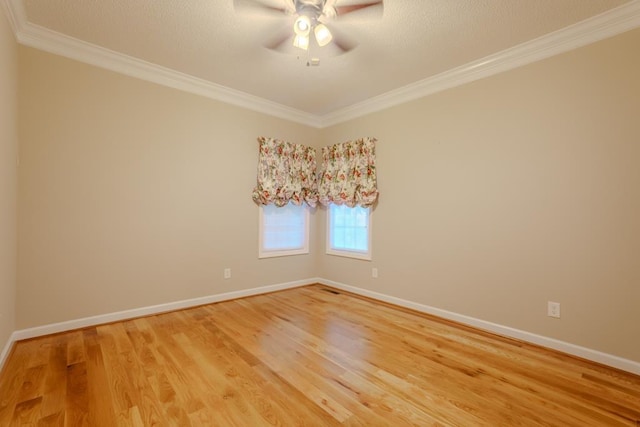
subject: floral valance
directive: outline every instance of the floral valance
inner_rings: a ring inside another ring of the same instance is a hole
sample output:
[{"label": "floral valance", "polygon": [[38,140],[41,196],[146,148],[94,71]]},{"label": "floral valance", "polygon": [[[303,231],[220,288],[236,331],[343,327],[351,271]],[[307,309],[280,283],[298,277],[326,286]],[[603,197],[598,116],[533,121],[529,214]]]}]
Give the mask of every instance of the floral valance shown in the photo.
[{"label": "floral valance", "polygon": [[324,205],[334,204],[345,204],[350,207],[358,206],[369,207],[374,204],[378,196],[375,160],[375,138],[363,138],[354,141],[350,141],[322,148],[322,162],[321,169],[318,175],[319,181],[318,189],[320,202]]},{"label": "floral valance", "polygon": [[274,204],[279,207],[284,206],[290,202],[299,205],[304,202],[313,208],[316,204],[318,199],[317,181],[315,177],[316,167],[316,150],[311,147],[271,138],[259,137],[259,155],[257,185],[253,192],[253,200],[258,204],[263,205]]}]

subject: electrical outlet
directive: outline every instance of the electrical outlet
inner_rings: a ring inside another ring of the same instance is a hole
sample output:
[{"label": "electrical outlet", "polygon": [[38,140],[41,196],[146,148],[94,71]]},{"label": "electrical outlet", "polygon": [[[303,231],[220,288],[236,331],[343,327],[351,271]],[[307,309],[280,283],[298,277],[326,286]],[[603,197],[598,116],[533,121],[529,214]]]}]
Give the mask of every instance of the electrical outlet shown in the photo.
[{"label": "electrical outlet", "polygon": [[231,269],[229,268],[225,268],[224,271],[224,278],[226,279],[230,279],[231,277]]},{"label": "electrical outlet", "polygon": [[556,302],[548,301],[548,313],[547,313],[549,317],[560,318],[560,303]]},{"label": "electrical outlet", "polygon": [[373,269],[372,267],[372,278],[378,278],[378,269],[374,267]]}]

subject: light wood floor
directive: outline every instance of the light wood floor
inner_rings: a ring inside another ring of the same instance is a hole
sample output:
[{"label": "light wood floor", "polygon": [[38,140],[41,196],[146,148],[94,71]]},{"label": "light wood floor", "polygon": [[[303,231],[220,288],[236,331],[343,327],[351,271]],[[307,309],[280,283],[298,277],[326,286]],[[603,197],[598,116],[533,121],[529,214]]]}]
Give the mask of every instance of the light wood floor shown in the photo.
[{"label": "light wood floor", "polygon": [[17,343],[0,377],[0,425],[86,426],[193,426],[333,425],[366,426],[440,425],[449,426],[640,426],[640,377],[412,312],[316,285],[90,328]]}]

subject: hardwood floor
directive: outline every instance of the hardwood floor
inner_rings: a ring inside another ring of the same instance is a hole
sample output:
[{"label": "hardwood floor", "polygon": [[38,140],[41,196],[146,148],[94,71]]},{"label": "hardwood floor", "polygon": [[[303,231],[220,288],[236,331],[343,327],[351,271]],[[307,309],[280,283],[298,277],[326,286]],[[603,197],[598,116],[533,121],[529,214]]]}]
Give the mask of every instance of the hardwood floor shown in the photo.
[{"label": "hardwood floor", "polygon": [[265,425],[352,426],[640,426],[640,377],[523,343],[315,285],[79,330],[17,343],[0,376],[0,426],[17,425],[68,426],[261,426]]}]

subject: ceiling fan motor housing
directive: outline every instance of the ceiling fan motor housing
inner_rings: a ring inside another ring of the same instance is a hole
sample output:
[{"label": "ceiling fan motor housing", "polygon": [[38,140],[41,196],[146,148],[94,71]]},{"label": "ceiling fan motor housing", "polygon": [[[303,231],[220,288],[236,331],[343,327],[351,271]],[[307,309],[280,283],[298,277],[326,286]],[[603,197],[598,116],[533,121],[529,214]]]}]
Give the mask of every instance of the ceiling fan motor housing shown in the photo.
[{"label": "ceiling fan motor housing", "polygon": [[318,4],[312,1],[307,2],[303,0],[298,0],[300,1],[296,1],[296,13],[300,16],[304,16],[308,17],[311,21],[313,23],[317,22],[322,13],[324,1]]}]

